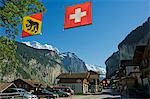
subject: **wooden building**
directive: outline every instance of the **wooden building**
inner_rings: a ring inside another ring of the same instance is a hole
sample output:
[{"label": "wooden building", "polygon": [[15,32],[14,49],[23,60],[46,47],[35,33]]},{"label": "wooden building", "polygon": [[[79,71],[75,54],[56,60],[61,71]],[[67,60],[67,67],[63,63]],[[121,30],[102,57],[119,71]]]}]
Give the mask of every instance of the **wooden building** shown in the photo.
[{"label": "wooden building", "polygon": [[[120,73],[116,76],[119,78],[120,78],[121,85],[124,89],[125,90],[134,89],[139,90],[143,90],[142,97],[146,97],[149,96],[149,95],[148,91],[149,93],[150,84],[149,86],[150,80],[150,38],[147,44],[148,45],[140,45],[136,46],[136,47],[133,58],[132,60],[122,60],[121,63],[119,71]],[[130,93],[133,93],[133,91],[130,91]],[[140,93],[134,93],[138,95]],[[142,88],[144,89],[139,89]],[[147,87],[144,87],[145,86]]]},{"label": "wooden building", "polygon": [[21,79],[17,79],[12,82],[19,88],[22,88],[28,91],[29,92],[33,92],[39,88],[42,84],[39,83],[39,82],[32,80]]},{"label": "wooden building", "polygon": [[90,73],[63,73],[61,74],[56,78],[59,79],[58,84],[61,86],[67,86],[71,87],[74,91],[76,93],[84,93],[88,92],[88,86],[89,82],[88,79],[90,75]]},{"label": "wooden building", "polygon": [[[138,73],[140,77],[141,82],[138,84],[143,85],[142,80],[141,76],[142,78],[142,70],[141,72],[142,67],[142,63],[143,57],[145,50],[146,46],[144,45],[140,45],[142,46],[136,46],[136,47],[133,58],[133,63],[139,66],[140,72],[141,73]],[[136,73],[137,73],[137,72],[136,71]],[[133,75],[133,74],[132,73],[132,75]],[[138,82],[139,82],[139,81],[138,80]]]},{"label": "wooden building", "polygon": [[91,70],[85,73],[65,73],[61,74],[56,78],[59,79],[58,84],[62,86],[70,86],[75,92],[76,93],[83,93],[92,92],[96,92],[100,90],[99,76],[100,74],[101,73],[97,72]]},{"label": "wooden building", "polygon": [[134,86],[136,80],[139,82],[137,83],[141,83],[140,74],[140,70],[139,65],[134,64],[133,61],[134,60],[121,60],[120,63],[119,71],[116,73],[116,77],[115,77],[117,81],[116,83],[117,91],[119,91],[119,92],[127,90],[127,88],[129,88],[133,86]]},{"label": "wooden building", "polygon": [[88,79],[89,83],[89,92],[98,92],[100,89],[100,85],[99,81],[100,83],[99,78],[100,73],[95,71],[90,70],[89,72],[88,70],[89,75],[90,75]]},{"label": "wooden building", "polygon": [[9,88],[16,88],[16,85],[13,83],[0,83],[0,93],[5,93],[5,91]]},{"label": "wooden building", "polygon": [[149,40],[143,54],[143,57],[141,63],[141,68],[140,68],[142,73],[141,78],[142,76],[142,82],[144,86],[149,86],[150,89],[150,38]]}]

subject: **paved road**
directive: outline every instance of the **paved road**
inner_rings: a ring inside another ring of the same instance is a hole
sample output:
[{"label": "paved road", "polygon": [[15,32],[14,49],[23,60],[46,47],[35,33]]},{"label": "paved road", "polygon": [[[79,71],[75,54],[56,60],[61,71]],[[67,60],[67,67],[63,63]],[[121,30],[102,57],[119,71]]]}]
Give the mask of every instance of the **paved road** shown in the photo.
[{"label": "paved road", "polygon": [[120,97],[122,96],[118,95],[115,95],[114,92],[113,93],[111,89],[106,89],[102,91],[101,94],[97,95],[74,95],[70,97],[64,98],[57,98],[60,99],[122,99]]},{"label": "paved road", "polygon": [[116,96],[108,95],[73,95],[75,96],[64,98],[57,98],[60,99],[121,99],[120,96]]}]

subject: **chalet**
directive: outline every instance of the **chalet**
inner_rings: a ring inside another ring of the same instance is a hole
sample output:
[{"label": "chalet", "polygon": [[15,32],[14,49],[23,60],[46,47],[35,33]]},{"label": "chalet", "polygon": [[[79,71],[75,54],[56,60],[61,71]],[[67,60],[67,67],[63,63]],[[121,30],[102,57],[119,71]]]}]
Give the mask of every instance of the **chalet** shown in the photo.
[{"label": "chalet", "polygon": [[[136,46],[136,47],[133,58],[133,63],[139,66],[140,72],[140,73],[135,72],[137,73],[135,74],[139,74],[141,82],[138,84],[142,85],[142,78],[141,80],[142,71],[141,73],[142,65],[141,67],[142,63],[143,57],[146,46],[144,45],[140,46]],[[144,64],[143,63],[143,65],[144,65]],[[133,75],[133,74],[132,73],[132,75]],[[138,81],[139,83],[139,80]]]},{"label": "chalet", "polygon": [[58,84],[61,86],[69,86],[73,89],[75,93],[84,93],[88,92],[88,86],[89,82],[88,79],[90,75],[90,73],[86,72],[88,73],[63,73],[58,76],[57,79],[59,79]]},{"label": "chalet", "polygon": [[137,82],[141,84],[140,73],[140,66],[134,63],[133,60],[122,60],[121,63],[121,67],[123,71],[124,75],[122,75],[122,77],[126,77],[127,78],[125,79],[130,78],[128,79],[135,78],[139,81]]},{"label": "chalet", "polygon": [[139,66],[134,64],[133,61],[134,60],[121,60],[120,63],[119,69],[120,70],[116,71],[116,74],[114,78],[115,80],[114,85],[116,85],[116,90],[120,92],[124,90],[126,90],[126,88],[128,88],[132,86],[134,86],[136,79],[138,79],[138,82],[141,83],[140,76],[140,71]]},{"label": "chalet", "polygon": [[88,80],[89,82],[89,91],[92,92],[96,92],[100,90],[99,88],[100,86],[98,85],[100,85],[99,81],[100,83],[99,78],[100,73],[95,71],[90,70],[89,72],[88,70],[89,76]]},{"label": "chalet", "polygon": [[22,88],[27,90],[29,92],[33,92],[39,88],[39,86],[40,88],[42,84],[39,83],[39,82],[32,80],[21,79],[17,79],[12,82],[19,88]]},{"label": "chalet", "polygon": [[150,89],[150,38],[149,40],[146,47],[145,48],[144,53],[143,51],[143,56],[141,62],[141,68],[140,68],[142,73],[141,77],[143,86],[148,86]]},{"label": "chalet", "polygon": [[0,83],[0,93],[5,93],[5,91],[9,88],[15,88],[16,87],[14,83]]},{"label": "chalet", "polygon": [[[123,87],[123,90],[127,90],[128,88],[130,91],[130,87],[132,89],[137,88],[137,90],[139,90],[138,88],[142,87],[143,86],[147,85],[147,87],[143,87],[143,94],[145,94],[141,97],[146,97],[148,96],[148,92],[150,92],[145,88],[149,88],[149,82],[150,64],[149,65],[150,56],[149,51],[150,53],[150,43],[149,45],[150,39],[147,45],[141,45],[136,46],[136,47],[133,58],[132,60],[121,60],[121,63],[118,75],[116,76],[118,77],[120,81],[119,81],[121,86]],[[133,93],[131,90],[129,93]]]}]

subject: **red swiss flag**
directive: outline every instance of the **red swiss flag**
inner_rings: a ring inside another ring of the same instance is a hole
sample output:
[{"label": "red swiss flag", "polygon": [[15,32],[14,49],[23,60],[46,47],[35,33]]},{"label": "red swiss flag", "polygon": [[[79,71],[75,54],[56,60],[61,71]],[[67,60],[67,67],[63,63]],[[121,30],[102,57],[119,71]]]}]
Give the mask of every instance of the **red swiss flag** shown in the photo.
[{"label": "red swiss flag", "polygon": [[64,27],[65,29],[78,26],[87,25],[92,23],[92,13],[91,6],[91,2],[87,2],[85,3],[84,3],[72,6],[66,7],[65,18]]}]

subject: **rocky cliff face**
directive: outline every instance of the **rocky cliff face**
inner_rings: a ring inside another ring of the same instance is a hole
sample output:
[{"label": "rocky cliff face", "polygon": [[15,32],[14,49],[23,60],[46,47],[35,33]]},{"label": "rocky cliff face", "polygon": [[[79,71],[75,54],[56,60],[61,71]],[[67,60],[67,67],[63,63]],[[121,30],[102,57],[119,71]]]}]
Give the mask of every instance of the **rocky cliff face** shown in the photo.
[{"label": "rocky cliff face", "polygon": [[87,70],[86,66],[84,61],[77,57],[74,53],[68,52],[64,53],[61,54],[62,60],[63,65],[65,69],[69,72],[77,72],[75,73],[82,72],[86,72]]},{"label": "rocky cliff face", "polygon": [[19,66],[14,70],[16,71],[10,74],[2,75],[0,75],[1,82],[2,81],[11,81],[17,78],[29,79],[33,79],[41,82],[49,84],[53,84],[56,83],[56,77],[62,73],[63,72],[86,72],[87,70],[87,69],[84,62],[80,59],[73,53],[68,52],[60,55],[57,48],[52,47],[54,46],[44,44],[44,45],[39,44],[41,43],[35,42],[26,42],[22,43],[16,43],[17,47],[17,58],[19,61]]},{"label": "rocky cliff face", "polygon": [[129,33],[125,39],[118,45],[118,47],[120,55],[120,60],[131,59],[133,58],[134,52],[135,49],[137,45],[146,45],[149,37],[150,37],[150,18],[148,18],[148,22],[147,20],[143,25],[138,27],[130,33]]},{"label": "rocky cliff face", "polygon": [[114,53],[106,60],[105,65],[106,63],[106,68],[107,74],[106,75],[108,78],[113,75],[115,75],[113,74],[117,71],[115,70],[118,70],[120,62],[119,51],[118,51]]},{"label": "rocky cliff face", "polygon": [[106,60],[105,65],[106,63],[107,73],[107,77],[113,74],[114,72],[115,74],[116,68],[118,68],[120,60],[128,60],[133,58],[134,52],[137,45],[146,45],[147,42],[149,37],[150,37],[150,16],[147,21],[142,25],[138,27],[134,30],[129,33],[126,37],[118,46],[119,51],[115,53],[110,57]]},{"label": "rocky cliff face", "polygon": [[17,69],[16,75],[21,78],[28,79],[33,79],[38,80],[42,82],[51,84],[55,83],[55,80],[58,75],[63,71],[63,67],[61,67],[61,60],[59,56],[55,51],[46,49],[36,49],[28,46],[22,43],[17,43],[18,48],[17,49],[17,55],[20,62],[20,65]]}]

